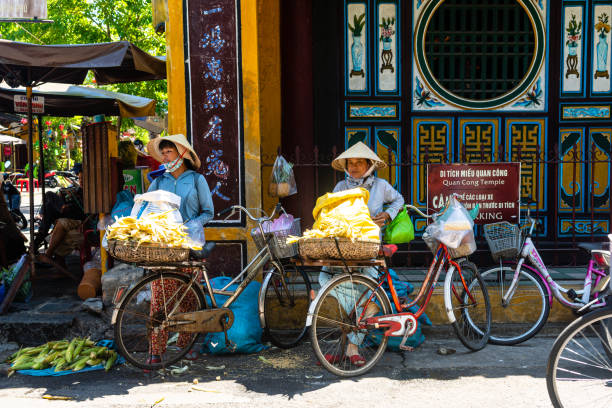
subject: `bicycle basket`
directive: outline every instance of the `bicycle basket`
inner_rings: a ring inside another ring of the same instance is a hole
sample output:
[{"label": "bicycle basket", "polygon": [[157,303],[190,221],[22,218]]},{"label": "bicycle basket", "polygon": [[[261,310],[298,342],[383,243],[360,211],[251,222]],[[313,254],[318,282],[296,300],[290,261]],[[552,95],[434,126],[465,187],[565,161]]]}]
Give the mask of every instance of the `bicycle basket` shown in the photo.
[{"label": "bicycle basket", "polygon": [[[297,236],[301,236],[300,218],[296,218],[289,229],[275,231],[264,234],[267,236],[273,235],[269,242],[270,248],[275,256],[279,258],[287,258],[295,256],[298,254],[298,250],[297,243],[287,245],[286,240],[290,235]],[[265,241],[258,227],[251,229],[251,235],[255,243],[258,250],[261,250],[265,245]]]},{"label": "bicycle basket", "polygon": [[501,258],[513,258],[519,253],[520,237],[520,230],[518,225],[511,224],[508,222],[504,221],[502,222],[484,225],[484,235],[489,246],[492,257],[496,262]]}]

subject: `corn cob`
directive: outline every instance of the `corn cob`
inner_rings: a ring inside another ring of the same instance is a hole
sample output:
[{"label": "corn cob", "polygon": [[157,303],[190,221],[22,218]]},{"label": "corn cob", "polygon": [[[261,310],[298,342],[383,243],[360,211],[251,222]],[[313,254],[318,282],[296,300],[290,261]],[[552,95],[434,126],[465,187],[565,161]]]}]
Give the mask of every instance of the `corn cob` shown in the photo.
[{"label": "corn cob", "polygon": [[114,352],[114,351],[110,351],[111,355],[107,360],[105,364],[105,371],[109,371],[115,362],[117,358],[117,353]]},{"label": "corn cob", "polygon": [[65,352],[65,358],[67,363],[71,363],[73,362],[74,352],[76,341],[78,339],[73,339],[70,343],[68,347]]}]

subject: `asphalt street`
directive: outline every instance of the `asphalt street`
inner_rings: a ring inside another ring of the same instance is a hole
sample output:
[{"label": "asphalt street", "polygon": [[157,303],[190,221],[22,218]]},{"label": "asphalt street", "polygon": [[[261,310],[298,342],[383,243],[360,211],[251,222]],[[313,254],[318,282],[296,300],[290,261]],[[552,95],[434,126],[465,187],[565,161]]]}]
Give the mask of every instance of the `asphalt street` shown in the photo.
[{"label": "asphalt street", "polygon": [[[56,377],[31,377],[18,374],[0,379],[0,400],[3,407],[72,407],[77,405],[91,407],[198,407],[212,405],[216,407],[335,407],[339,406],[360,407],[494,407],[498,408],[551,407],[546,389],[545,372],[547,359],[554,337],[537,337],[519,346],[507,347],[489,345],[482,351],[470,353],[455,339],[431,338],[415,351],[398,353],[388,352],[374,369],[363,377],[344,379],[338,378],[317,365],[309,341],[292,350],[270,349],[253,355],[205,356],[193,363],[183,363],[168,371],[145,375],[142,371],[126,365],[119,366],[108,372],[100,371]],[[438,353],[440,347],[457,351],[452,354],[442,355]],[[69,398],[68,400],[46,400],[42,395]]]}]

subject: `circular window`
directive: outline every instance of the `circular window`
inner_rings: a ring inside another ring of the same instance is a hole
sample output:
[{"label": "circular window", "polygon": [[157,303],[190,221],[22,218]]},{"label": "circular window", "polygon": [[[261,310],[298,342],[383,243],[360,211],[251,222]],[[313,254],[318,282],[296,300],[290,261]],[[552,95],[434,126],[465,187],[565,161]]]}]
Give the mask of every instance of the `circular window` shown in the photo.
[{"label": "circular window", "polygon": [[440,98],[453,105],[471,109],[489,109],[510,103],[531,87],[536,79],[544,61],[545,38],[543,25],[537,10],[528,0],[436,0],[426,5],[416,27],[414,51],[418,69],[423,79]]}]

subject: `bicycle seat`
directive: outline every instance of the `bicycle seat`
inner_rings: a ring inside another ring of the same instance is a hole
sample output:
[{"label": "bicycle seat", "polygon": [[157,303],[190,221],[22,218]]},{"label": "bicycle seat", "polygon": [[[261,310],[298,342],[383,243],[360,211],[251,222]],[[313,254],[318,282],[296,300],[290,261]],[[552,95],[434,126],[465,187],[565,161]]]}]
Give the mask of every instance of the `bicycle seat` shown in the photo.
[{"label": "bicycle seat", "polygon": [[201,250],[190,250],[190,258],[193,259],[204,259],[208,257],[214,248],[215,248],[216,244],[215,242],[206,242],[204,246]]},{"label": "bicycle seat", "polygon": [[584,243],[580,243],[576,246],[581,249],[589,253],[594,250],[603,250],[601,249],[607,250],[609,244],[602,242],[586,242]]},{"label": "bicycle seat", "polygon": [[397,245],[391,244],[387,244],[389,245],[382,245],[381,248],[380,253],[386,257],[391,257],[398,249]]}]

